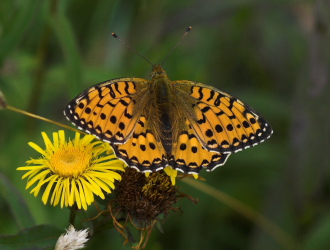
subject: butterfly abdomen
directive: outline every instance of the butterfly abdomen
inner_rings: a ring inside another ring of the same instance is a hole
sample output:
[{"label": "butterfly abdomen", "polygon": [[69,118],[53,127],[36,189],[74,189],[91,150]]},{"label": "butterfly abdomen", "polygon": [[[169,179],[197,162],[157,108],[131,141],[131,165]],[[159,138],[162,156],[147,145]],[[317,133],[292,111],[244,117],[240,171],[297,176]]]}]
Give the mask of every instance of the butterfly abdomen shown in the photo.
[{"label": "butterfly abdomen", "polygon": [[171,153],[172,149],[172,123],[168,114],[166,113],[168,112],[163,112],[161,119],[161,125],[163,128],[163,132],[161,137],[161,141],[164,148],[168,156]]}]

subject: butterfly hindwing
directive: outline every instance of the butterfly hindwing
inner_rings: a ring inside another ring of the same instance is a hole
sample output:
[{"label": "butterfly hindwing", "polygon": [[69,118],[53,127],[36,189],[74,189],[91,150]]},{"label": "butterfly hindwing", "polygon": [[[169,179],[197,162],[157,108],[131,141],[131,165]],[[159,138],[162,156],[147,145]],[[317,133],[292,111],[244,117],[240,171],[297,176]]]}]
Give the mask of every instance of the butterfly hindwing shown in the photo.
[{"label": "butterfly hindwing", "polygon": [[125,143],[132,134],[140,115],[135,108],[136,102],[135,96],[137,92],[141,90],[148,82],[147,80],[139,78],[118,78],[98,84],[87,89],[69,103],[64,113],[69,120],[80,129],[96,136],[101,140],[117,144]]},{"label": "butterfly hindwing", "polygon": [[272,129],[265,119],[259,115],[249,106],[236,98],[218,90],[200,83],[184,81],[175,82],[177,88],[184,89],[189,96],[195,99],[192,112],[187,112],[188,118],[195,133],[204,148],[210,151],[222,153],[229,153],[236,152],[249,147],[256,145],[268,138],[272,133]]},{"label": "butterfly hindwing", "polygon": [[124,144],[114,146],[115,148],[116,154],[126,162],[128,166],[135,168],[140,171],[145,172],[154,172],[164,168],[168,163],[165,151],[162,145],[156,138],[152,132],[149,128],[145,116],[142,115],[137,123],[136,127],[130,139]]},{"label": "butterfly hindwing", "polygon": [[193,173],[198,174],[204,167],[208,171],[212,171],[217,167],[223,165],[226,161],[230,154],[225,154],[216,152],[212,152],[205,149],[199,141],[190,125],[190,121],[186,120],[187,125],[186,130],[181,132],[178,138],[178,142],[173,143],[172,154],[170,158],[169,163],[171,167],[185,173]]}]

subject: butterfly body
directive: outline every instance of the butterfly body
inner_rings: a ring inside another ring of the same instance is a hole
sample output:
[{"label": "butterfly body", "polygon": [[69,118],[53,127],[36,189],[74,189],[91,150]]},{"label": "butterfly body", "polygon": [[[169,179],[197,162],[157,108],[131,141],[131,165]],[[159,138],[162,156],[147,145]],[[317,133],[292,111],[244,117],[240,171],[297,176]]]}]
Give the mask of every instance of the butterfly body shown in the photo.
[{"label": "butterfly body", "polygon": [[156,139],[162,143],[167,155],[170,155],[172,151],[172,143],[178,140],[179,134],[185,127],[186,114],[182,108],[180,100],[177,95],[179,95],[175,87],[175,83],[169,80],[165,71],[161,67],[160,65],[156,65],[153,70],[151,76],[152,80],[148,82],[148,104],[145,109],[146,119],[149,123],[150,130],[155,135]]},{"label": "butterfly body", "polygon": [[143,172],[155,172],[168,166],[186,173],[199,173],[201,169],[205,168],[210,171],[225,163],[230,154],[255,145],[267,139],[273,132],[267,121],[245,103],[230,95],[207,85],[187,80],[171,81],[160,65],[154,65],[150,80],[139,78],[120,78],[111,80],[98,84],[87,89],[69,103],[64,113],[73,124],[105,141],[109,142],[114,146],[117,156],[124,160],[129,166]]}]

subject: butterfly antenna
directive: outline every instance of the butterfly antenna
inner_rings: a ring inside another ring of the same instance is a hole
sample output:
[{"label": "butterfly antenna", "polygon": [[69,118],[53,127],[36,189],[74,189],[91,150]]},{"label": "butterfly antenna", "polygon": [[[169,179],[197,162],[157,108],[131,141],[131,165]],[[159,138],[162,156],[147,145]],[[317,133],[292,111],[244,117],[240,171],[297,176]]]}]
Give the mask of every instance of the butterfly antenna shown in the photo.
[{"label": "butterfly antenna", "polygon": [[114,33],[112,33],[112,36],[117,39],[124,44],[127,48],[133,52],[138,55],[146,61],[153,66],[155,65],[152,63],[144,56],[131,47],[129,44],[122,40],[119,36]]},{"label": "butterfly antenna", "polygon": [[186,30],[182,37],[179,40],[176,44],[167,55],[162,62],[161,65],[163,65],[167,59],[178,46],[180,43],[191,30],[192,28],[190,25]]}]

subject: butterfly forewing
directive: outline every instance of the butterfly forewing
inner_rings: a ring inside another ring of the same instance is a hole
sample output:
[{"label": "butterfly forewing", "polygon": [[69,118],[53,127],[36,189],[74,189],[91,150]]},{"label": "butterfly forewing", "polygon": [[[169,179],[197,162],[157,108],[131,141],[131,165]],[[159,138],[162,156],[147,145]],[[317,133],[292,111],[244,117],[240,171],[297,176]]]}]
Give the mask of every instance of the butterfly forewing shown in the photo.
[{"label": "butterfly forewing", "polygon": [[79,128],[98,137],[101,140],[117,144],[125,143],[132,134],[140,115],[140,114],[136,108],[135,109],[137,100],[135,99],[137,91],[141,92],[143,88],[149,81],[139,78],[118,78],[101,83],[87,89],[69,103],[64,112],[67,118],[75,125]]},{"label": "butterfly forewing", "polygon": [[194,112],[187,112],[189,120],[194,130],[195,134],[205,149],[215,152],[224,153],[229,153],[236,152],[249,147],[256,145],[268,138],[272,133],[272,129],[265,119],[256,113],[251,107],[234,97],[228,94],[206,85],[189,81],[176,81],[175,86],[180,89],[184,89],[186,93],[193,97],[196,101],[192,108]]}]

